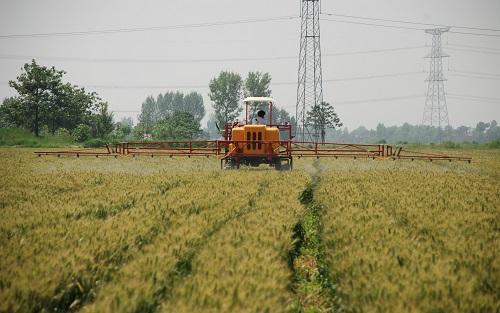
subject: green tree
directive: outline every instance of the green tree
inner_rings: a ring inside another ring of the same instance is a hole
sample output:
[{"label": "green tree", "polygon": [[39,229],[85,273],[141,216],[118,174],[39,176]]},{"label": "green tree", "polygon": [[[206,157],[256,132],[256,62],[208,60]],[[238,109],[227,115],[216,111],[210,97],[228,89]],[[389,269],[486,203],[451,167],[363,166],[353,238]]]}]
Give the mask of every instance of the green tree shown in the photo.
[{"label": "green tree", "polygon": [[33,132],[36,136],[40,136],[41,129],[47,129],[51,134],[55,134],[58,129],[63,128],[71,131],[83,124],[94,127],[95,133],[102,137],[111,131],[110,124],[112,125],[112,116],[108,111],[108,106],[93,92],[87,92],[84,88],[80,88],[69,83],[63,83],[62,79],[65,72],[57,70],[53,67],[49,68],[39,65],[34,60],[24,65],[23,72],[14,80],[8,83],[17,91],[18,95],[3,102],[0,108],[1,119],[3,124],[9,124],[13,126],[25,128]]},{"label": "green tree", "polygon": [[4,99],[0,108],[0,128],[12,128],[16,127],[29,128],[29,123],[24,123],[27,122],[23,119],[24,113],[24,108],[21,103],[18,97],[10,97]]},{"label": "green tree", "polygon": [[74,140],[78,142],[83,142],[90,139],[92,135],[92,130],[90,126],[89,125],[81,124],[80,124],[73,130],[72,135]]},{"label": "green tree", "polygon": [[204,105],[204,103],[202,95],[196,92],[192,92],[184,96],[183,102],[183,106],[182,111],[190,113],[194,118],[196,120],[199,122],[203,119],[206,113]]},{"label": "green tree", "polygon": [[292,118],[290,114],[284,109],[282,109],[276,106],[273,107],[272,118],[272,123],[275,124],[281,124],[290,123],[291,125],[292,119]]},{"label": "green tree", "polygon": [[18,80],[9,81],[9,86],[15,89],[19,93],[18,100],[21,106],[21,110],[24,120],[21,124],[28,126],[31,131],[37,136],[39,136],[41,126],[46,122],[46,115],[50,110],[49,106],[54,94],[56,88],[62,84],[63,71],[57,71],[54,67],[50,68],[39,66],[33,59],[31,64],[27,63],[23,66],[24,72],[16,78]]},{"label": "green tree", "polygon": [[111,134],[110,138],[114,141],[123,141],[127,140],[131,137],[134,123],[133,124],[133,119],[129,117],[125,118],[122,118],[120,122],[115,123],[114,128]]},{"label": "green tree", "polygon": [[253,72],[249,72],[247,77],[245,81],[244,90],[244,97],[270,97],[272,92],[269,88],[271,81],[271,77],[269,73]]},{"label": "green tree", "polygon": [[209,85],[210,89],[209,98],[210,96],[215,113],[216,119],[220,126],[224,125],[228,122],[235,120],[243,109],[240,105],[240,103],[242,92],[242,79],[239,74],[225,71],[220,73],[218,77],[211,80]]},{"label": "green tree", "polygon": [[173,110],[174,93],[170,92],[166,92],[164,95],[160,93],[157,97],[156,101],[157,111],[157,117],[156,115],[157,120],[161,120],[165,118],[173,113]]},{"label": "green tree", "polygon": [[157,119],[159,114],[158,109],[157,103],[153,97],[149,95],[143,103],[142,102],[141,112],[138,119],[139,119],[138,128],[144,134],[151,134],[152,131],[158,120]]},{"label": "green tree", "polygon": [[104,102],[99,102],[96,106],[97,113],[92,115],[90,124],[92,128],[92,133],[93,137],[102,138],[109,134],[113,131],[114,127],[113,118],[113,114],[108,111],[108,103]]},{"label": "green tree", "polygon": [[209,139],[216,139],[221,137],[221,134],[219,130],[216,125],[217,121],[214,113],[211,113],[209,116],[207,123],[207,127],[205,130]]},{"label": "green tree", "polygon": [[201,131],[199,122],[189,113],[185,112],[181,112],[177,111],[170,116],[163,120],[157,123],[153,130],[153,138],[160,140],[191,140],[195,138],[200,135]]},{"label": "green tree", "polygon": [[332,105],[326,102],[322,102],[321,104],[314,106],[311,110],[307,112],[306,124],[313,127],[315,138],[321,137],[321,142],[325,142],[326,128],[333,128],[340,127],[343,125],[340,120]]},{"label": "green tree", "polygon": [[145,134],[151,134],[157,123],[171,116],[176,112],[186,112],[190,114],[199,122],[205,117],[205,109],[202,95],[196,92],[192,92],[186,95],[180,91],[174,92],[169,91],[164,94],[159,94],[156,99],[150,96],[143,102],[139,118],[139,122],[136,133],[140,132],[140,138]]},{"label": "green tree", "polygon": [[[272,93],[270,89],[271,77],[269,73],[255,72],[249,72],[244,84],[244,97],[270,97]],[[265,103],[258,103],[256,104],[251,104],[249,112],[250,117],[254,117],[257,111],[262,110],[267,111],[269,106]]]}]

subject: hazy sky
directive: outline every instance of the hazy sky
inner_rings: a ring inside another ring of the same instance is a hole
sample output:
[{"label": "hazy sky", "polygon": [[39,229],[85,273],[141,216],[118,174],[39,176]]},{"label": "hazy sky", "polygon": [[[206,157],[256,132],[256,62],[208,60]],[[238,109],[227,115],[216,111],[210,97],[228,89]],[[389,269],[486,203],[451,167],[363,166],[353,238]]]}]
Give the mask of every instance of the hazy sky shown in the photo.
[{"label": "hazy sky", "polygon": [[[206,109],[212,110],[208,95],[208,81],[223,70],[235,71],[245,76],[248,71],[263,71],[271,73],[274,83],[271,88],[279,105],[295,112],[298,58],[272,60],[228,61],[235,58],[293,57],[298,55],[300,19],[291,19],[285,21],[110,34],[17,38],[0,38],[0,98],[15,95],[6,83],[18,75],[23,64],[36,56],[41,64],[66,70],[68,81],[98,92],[114,111],[138,111],[145,97],[170,90],[197,91],[204,95]],[[405,122],[416,124],[421,122],[425,98],[426,84],[427,60],[423,57],[430,52],[430,36],[419,30],[398,29],[328,21],[321,21],[325,100],[334,104],[344,124],[350,129],[363,125],[374,128],[379,121],[389,125],[399,125]],[[64,32],[161,26],[267,18],[294,15],[300,14],[300,0],[223,0],[113,1],[91,0],[80,1],[0,0],[0,35]],[[454,33],[444,36],[444,50],[452,56],[445,64],[447,83],[449,117],[451,125],[474,125],[479,121],[500,120],[500,32],[490,31],[494,36],[474,36]],[[377,18],[404,20],[440,24],[500,29],[500,0],[350,0],[346,1],[322,1],[322,12]],[[404,75],[369,79],[341,80],[337,79],[384,75],[397,73],[413,73]],[[328,19],[385,24],[391,23],[323,16]],[[374,53],[350,53],[355,52],[410,47],[416,48]],[[102,59],[138,59],[143,62],[109,62]],[[136,112],[116,112],[115,117],[136,116]],[[394,101],[365,101],[401,97]],[[220,59],[216,62],[200,62],[207,59]],[[87,62],[89,58],[100,59],[100,62]],[[464,33],[475,30],[455,29]],[[408,24],[396,25],[426,28]]]}]

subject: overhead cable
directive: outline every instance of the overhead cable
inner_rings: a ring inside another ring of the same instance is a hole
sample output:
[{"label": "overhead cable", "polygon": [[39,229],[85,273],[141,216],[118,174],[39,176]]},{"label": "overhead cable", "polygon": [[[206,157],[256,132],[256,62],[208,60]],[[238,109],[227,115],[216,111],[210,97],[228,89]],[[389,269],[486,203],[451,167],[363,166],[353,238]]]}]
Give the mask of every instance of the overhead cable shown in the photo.
[{"label": "overhead cable", "polygon": [[371,26],[387,28],[399,29],[410,30],[414,30],[423,31],[426,29],[420,28],[411,27],[403,26],[391,25],[383,24],[379,24],[363,22],[349,21],[345,20],[329,19],[323,18],[320,20],[325,21],[327,21],[341,23],[353,24],[367,26]]},{"label": "overhead cable", "polygon": [[449,27],[462,29],[477,30],[481,31],[500,32],[500,29],[496,28],[473,27],[469,26],[451,25],[438,24],[422,22],[411,21],[405,20],[391,19],[377,18],[362,16],[349,15],[341,14],[328,13],[322,12],[321,14],[329,16],[333,16],[358,19],[374,21],[381,21],[386,22],[406,24],[415,25],[419,25],[435,27]]},{"label": "overhead cable", "polygon": [[[66,62],[80,62],[103,63],[209,63],[232,62],[266,61],[285,60],[297,60],[298,56],[280,56],[260,57],[238,58],[225,58],[203,59],[139,59],[117,58],[91,58],[73,57],[51,56],[36,56],[22,55],[0,54],[0,59],[13,59],[18,60],[35,59]],[[369,54],[382,53],[396,51],[413,50],[423,48],[426,46],[415,46],[413,47],[405,47],[374,50],[330,53],[323,54],[323,57],[346,56],[350,55]]]},{"label": "overhead cable", "polygon": [[447,47],[446,48],[446,49],[456,51],[468,52],[485,54],[494,55],[500,55],[500,52],[483,50],[466,48]]},{"label": "overhead cable", "polygon": [[500,80],[500,77],[490,77],[486,76],[470,75],[457,73],[451,72],[447,74],[449,75],[459,77],[472,78],[486,80]]},{"label": "overhead cable", "polygon": [[467,95],[463,95],[459,94],[448,93],[447,96],[464,98],[480,100],[487,101],[500,102],[500,98],[496,98],[480,96]]},{"label": "overhead cable", "polygon": [[500,74],[492,73],[479,72],[473,71],[454,70],[450,70],[450,72],[460,73],[464,74],[468,74],[484,76],[488,76],[499,77],[500,79]]},{"label": "overhead cable", "polygon": [[[370,26],[386,28],[399,29],[407,30],[424,31],[427,29],[422,28],[406,26],[387,24],[381,24],[365,22],[361,22],[348,20],[344,20],[325,18],[321,18],[322,21],[327,21],[341,23],[353,24],[357,25]],[[470,32],[450,30],[449,33],[465,35],[479,36],[494,37],[500,38],[500,34],[494,34],[481,32]],[[419,23],[413,23],[411,24],[424,25]],[[378,18],[374,20],[379,20]],[[430,24],[436,26],[438,25]],[[455,26],[450,26],[453,27]]]},{"label": "overhead cable", "polygon": [[500,48],[496,48],[480,46],[469,45],[457,44],[445,44],[446,47],[454,47],[467,48],[474,49],[491,51],[495,51],[500,52]]},{"label": "overhead cable", "polygon": [[0,35],[0,39],[17,38],[53,37],[64,36],[77,36],[98,35],[105,34],[128,33],[136,32],[155,31],[175,30],[180,29],[197,28],[221,26],[243,24],[244,24],[290,20],[297,19],[299,16],[283,16],[279,17],[274,17],[255,19],[251,19],[227,21],[212,22],[189,24],[185,24],[165,26],[144,27],[112,29],[92,30],[82,31],[60,32],[35,33],[19,34],[8,34]]}]

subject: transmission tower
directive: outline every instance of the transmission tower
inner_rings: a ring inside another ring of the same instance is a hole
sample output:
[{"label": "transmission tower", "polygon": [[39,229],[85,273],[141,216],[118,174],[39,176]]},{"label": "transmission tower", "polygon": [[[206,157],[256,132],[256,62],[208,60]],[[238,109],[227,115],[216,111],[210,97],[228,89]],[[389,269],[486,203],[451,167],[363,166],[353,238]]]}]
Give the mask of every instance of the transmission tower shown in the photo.
[{"label": "transmission tower", "polygon": [[430,68],[429,75],[427,80],[428,84],[427,94],[426,98],[422,124],[424,125],[435,126],[440,128],[449,125],[449,121],[444,83],[446,80],[443,73],[443,58],[450,56],[442,52],[442,34],[449,31],[449,26],[444,28],[425,29],[425,32],[432,35],[432,47],[431,52],[427,57],[430,61]]},{"label": "transmission tower", "polygon": [[[306,125],[306,115],[307,111],[317,105],[321,104],[323,100],[322,79],[321,53],[320,44],[320,0],[301,0],[301,34],[299,60],[298,77],[297,102],[296,107],[296,138],[303,141],[311,138],[311,134]],[[312,135],[318,140],[318,133]],[[314,127],[316,133],[318,127]]]}]

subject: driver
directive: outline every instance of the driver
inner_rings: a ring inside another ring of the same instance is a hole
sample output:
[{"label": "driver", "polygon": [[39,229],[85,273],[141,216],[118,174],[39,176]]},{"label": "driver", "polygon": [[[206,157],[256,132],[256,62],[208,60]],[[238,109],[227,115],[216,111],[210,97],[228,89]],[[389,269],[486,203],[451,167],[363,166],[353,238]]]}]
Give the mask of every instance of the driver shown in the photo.
[{"label": "driver", "polygon": [[257,113],[256,119],[255,117],[253,120],[253,124],[256,125],[267,125],[268,123],[267,119],[265,117],[265,111],[261,110],[260,109]]}]

